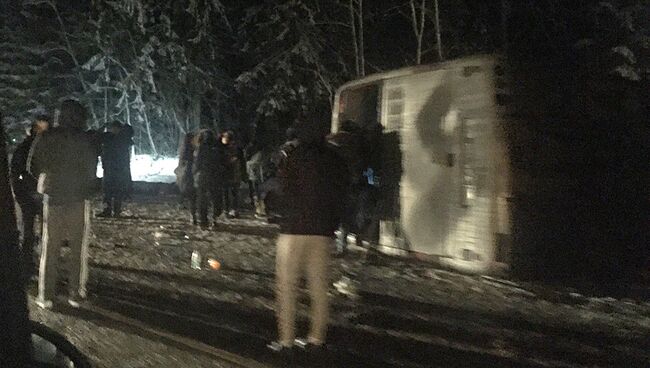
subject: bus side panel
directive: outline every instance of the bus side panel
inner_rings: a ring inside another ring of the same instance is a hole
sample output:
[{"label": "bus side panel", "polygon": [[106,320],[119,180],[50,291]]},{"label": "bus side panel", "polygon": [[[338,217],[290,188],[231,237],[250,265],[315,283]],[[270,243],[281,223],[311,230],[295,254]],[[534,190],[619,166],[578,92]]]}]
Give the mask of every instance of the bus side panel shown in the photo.
[{"label": "bus side panel", "polygon": [[397,127],[391,120],[391,114],[385,115],[387,130],[400,129],[403,172],[400,185],[400,214],[401,236],[410,250],[431,255],[444,255],[444,247],[449,231],[450,207],[448,198],[454,195],[453,182],[453,168],[449,165],[448,156],[450,141],[444,125],[444,119],[449,114],[453,100],[453,91],[448,80],[449,73],[446,69],[429,72],[385,81],[383,94],[389,98],[396,95],[395,88],[401,88],[403,101],[401,126]]}]

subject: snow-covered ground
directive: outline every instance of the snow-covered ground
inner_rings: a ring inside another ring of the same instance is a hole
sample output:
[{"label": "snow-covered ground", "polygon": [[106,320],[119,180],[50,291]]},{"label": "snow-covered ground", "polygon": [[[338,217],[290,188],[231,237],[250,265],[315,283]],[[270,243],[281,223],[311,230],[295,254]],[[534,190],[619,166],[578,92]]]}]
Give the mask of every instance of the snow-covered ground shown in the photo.
[{"label": "snow-covered ground", "polygon": [[[134,155],[131,156],[131,166],[132,180],[155,183],[173,183],[175,179],[174,169],[178,166],[178,157],[155,157],[151,155]],[[97,171],[97,177],[103,177],[103,169],[100,161]]]},{"label": "snow-covered ground", "polygon": [[[646,298],[618,298],[582,294],[575,290],[454,273],[436,269],[427,264],[384,256],[370,263],[358,252],[332,261],[332,282],[348,275],[357,297],[351,298],[332,287],[332,313],[328,341],[333,367],[650,367],[650,301]],[[218,229],[202,230],[190,225],[188,213],[178,210],[175,197],[139,197],[127,206],[128,218],[98,219],[93,222],[93,239],[90,250],[91,266],[89,286],[90,302],[151,324],[239,354],[266,361],[265,343],[275,338],[274,299],[274,259],[276,227],[253,219],[222,220]],[[104,330],[88,331],[83,348],[99,363],[118,350],[136,354],[143,349],[130,337],[111,332],[113,348],[104,346]],[[168,360],[156,357],[157,366],[169,366],[183,355],[170,350]],[[203,267],[200,271],[189,267],[192,251],[201,253]],[[67,326],[51,315],[33,315],[67,332]],[[308,301],[302,298],[299,313],[303,322],[308,312]],[[221,262],[220,270],[211,270],[206,263],[211,258]],[[339,290],[350,289],[338,282]]]}]

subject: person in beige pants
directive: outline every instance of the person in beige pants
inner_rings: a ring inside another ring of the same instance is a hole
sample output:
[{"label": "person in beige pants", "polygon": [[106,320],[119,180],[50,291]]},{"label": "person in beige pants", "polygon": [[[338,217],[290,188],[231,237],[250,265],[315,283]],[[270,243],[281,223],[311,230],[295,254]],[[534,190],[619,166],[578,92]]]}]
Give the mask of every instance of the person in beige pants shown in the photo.
[{"label": "person in beige pants", "polygon": [[68,284],[71,295],[70,304],[78,303],[75,297],[86,298],[86,285],[88,273],[88,244],[90,225],[90,201],[84,201],[50,205],[47,198],[44,204],[44,220],[41,258],[40,259],[38,296],[37,300],[46,302],[54,299],[56,283],[58,276],[58,263],[61,246],[67,241],[70,251],[68,258],[69,269]]},{"label": "person in beige pants", "polygon": [[62,244],[67,241],[70,249],[68,285],[70,289],[68,303],[74,307],[78,306],[80,300],[86,297],[86,292],[88,245],[88,233],[90,229],[90,206],[88,201],[95,189],[98,150],[92,136],[84,131],[86,124],[86,109],[76,101],[69,100],[62,103],[58,120],[59,126],[51,129],[38,136],[33,143],[28,160],[32,174],[39,179],[39,192],[44,194],[43,229],[43,237],[40,261],[37,305],[46,308],[52,308],[58,276],[58,261]]},{"label": "person in beige pants", "polygon": [[[282,153],[285,158],[280,162],[277,177],[280,183],[278,197],[282,198],[280,225],[280,234],[277,241],[276,268],[277,315],[279,335],[278,341],[272,342],[268,347],[276,352],[289,352],[294,345],[309,350],[324,346],[329,315],[328,302],[329,271],[330,253],[333,249],[333,235],[340,222],[343,211],[343,199],[348,188],[345,162],[325,143],[324,135],[310,135],[309,126],[303,125],[297,128],[298,140],[297,145],[287,145]],[[297,284],[303,273],[305,274],[311,299],[311,328],[307,338],[295,338]]]},{"label": "person in beige pants", "polygon": [[311,325],[310,332],[307,338],[307,343],[314,345],[320,345],[324,343],[329,315],[327,294],[329,282],[328,270],[331,250],[333,241],[330,237],[309,235],[295,235],[281,234],[277,242],[276,265],[279,337],[279,343],[284,346],[292,346],[295,338],[296,298],[298,281],[302,273],[306,274],[309,292],[311,297]]}]

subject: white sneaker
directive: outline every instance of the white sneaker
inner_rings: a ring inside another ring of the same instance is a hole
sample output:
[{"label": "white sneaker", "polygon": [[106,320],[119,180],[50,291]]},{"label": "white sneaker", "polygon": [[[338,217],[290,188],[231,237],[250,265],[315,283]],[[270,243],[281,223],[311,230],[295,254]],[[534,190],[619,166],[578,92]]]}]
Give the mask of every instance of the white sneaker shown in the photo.
[{"label": "white sneaker", "polygon": [[41,308],[47,310],[52,309],[53,305],[53,302],[50,300],[46,300],[38,298],[35,302],[36,305]]},{"label": "white sneaker", "polygon": [[68,303],[71,307],[76,309],[80,308],[80,301],[70,298],[72,299],[68,299]]}]

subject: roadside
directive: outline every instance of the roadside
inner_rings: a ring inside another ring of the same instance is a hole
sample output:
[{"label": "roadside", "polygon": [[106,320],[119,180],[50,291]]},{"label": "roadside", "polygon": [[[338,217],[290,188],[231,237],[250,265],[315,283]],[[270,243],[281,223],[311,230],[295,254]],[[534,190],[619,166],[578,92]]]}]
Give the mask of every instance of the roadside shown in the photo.
[{"label": "roadside", "polygon": [[[650,304],[647,300],[630,300],[581,295],[574,291],[478,276],[470,276],[434,269],[427,264],[386,257],[369,264],[356,252],[342,259],[332,259],[333,282],[347,275],[351,280],[349,287],[339,284],[357,296],[352,298],[332,290],[332,325],[329,336],[330,367],[434,367],[555,366],[572,367],[612,366],[643,367],[650,365]],[[177,209],[175,197],[139,197],[128,206],[128,218],[95,220],[91,248],[90,303],[140,321],[150,326],[269,364],[274,363],[265,348],[266,342],[275,338],[274,301],[274,239],[277,228],[250,218],[223,221],[217,230],[203,231],[190,225],[186,214]],[[57,330],[68,336],[103,367],[185,366],[190,367],[217,366],[212,360],[151,336],[145,336],[89,315],[61,315],[33,310],[34,319],[41,318]],[[193,250],[201,253],[203,269],[194,271],[189,265]],[[301,328],[305,328],[308,304],[304,297],[300,306]],[[221,264],[220,270],[209,269],[207,258],[217,259]],[[134,364],[116,364],[118,357]]]}]

